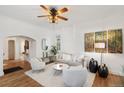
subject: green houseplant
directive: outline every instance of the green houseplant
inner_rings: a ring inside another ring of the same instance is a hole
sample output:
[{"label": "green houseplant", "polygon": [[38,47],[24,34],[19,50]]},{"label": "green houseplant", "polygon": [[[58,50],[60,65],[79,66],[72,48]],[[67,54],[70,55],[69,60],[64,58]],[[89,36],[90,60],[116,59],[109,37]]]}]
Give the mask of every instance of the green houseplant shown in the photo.
[{"label": "green houseplant", "polygon": [[55,56],[56,55],[58,51],[56,46],[51,46],[51,50],[50,51],[53,56]]},{"label": "green houseplant", "polygon": [[56,59],[56,55],[58,51],[56,46],[53,45],[53,47],[52,45],[50,50],[51,56],[49,57],[51,62],[54,62]]}]

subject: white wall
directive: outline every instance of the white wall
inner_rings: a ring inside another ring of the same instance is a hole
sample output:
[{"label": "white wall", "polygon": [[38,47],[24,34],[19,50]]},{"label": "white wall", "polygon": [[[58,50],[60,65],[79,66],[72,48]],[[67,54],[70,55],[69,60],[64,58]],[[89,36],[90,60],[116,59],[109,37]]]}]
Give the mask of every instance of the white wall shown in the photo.
[{"label": "white wall", "polygon": [[53,33],[55,33],[54,36],[55,40],[54,38],[54,43],[56,40],[56,36],[59,35],[60,35],[61,39],[61,51],[64,52],[75,54],[76,54],[76,48],[77,50],[75,43],[76,43],[75,39],[76,41],[76,33],[77,35],[75,28],[75,27],[73,24],[71,27],[67,27],[59,29],[55,29],[57,30]]},{"label": "white wall", "polygon": [[1,33],[0,36],[0,76],[4,75],[3,70],[3,47],[2,42],[3,44],[3,37]]},{"label": "white wall", "polygon": [[7,37],[4,41],[4,45],[3,49],[4,55],[4,60],[8,60],[8,41],[10,40],[14,40],[15,42],[15,60],[20,60],[21,59],[22,60],[27,60],[25,59],[24,59],[24,55],[21,53],[24,52],[24,48],[25,40],[28,40],[29,42],[29,52],[28,59],[30,59],[32,57],[36,56],[36,43],[33,43],[36,41],[27,37],[17,36],[13,36],[11,37]]},{"label": "white wall", "polygon": [[[114,15],[108,18],[103,18],[103,19],[90,22],[78,22],[78,24],[75,23],[72,25],[59,28],[56,24],[56,29],[52,29],[51,27],[46,26],[46,29],[42,28],[38,26],[35,26],[31,24],[28,24],[24,22],[9,18],[10,17],[0,16],[0,22],[1,26],[0,29],[0,33],[3,32],[2,34],[6,37],[8,36],[21,35],[25,36],[30,37],[36,40],[36,55],[37,57],[41,57],[42,53],[41,44],[41,40],[42,38],[46,38],[49,44],[54,44],[55,40],[55,36],[58,34],[62,35],[61,36],[62,47],[62,51],[72,53],[75,55],[80,55],[82,54],[87,55],[91,57],[93,57],[99,61],[100,59],[100,55],[95,53],[85,53],[84,50],[84,33],[91,32],[101,31],[109,29],[113,29],[122,28],[124,31],[124,23],[123,18],[124,20],[124,15]],[[122,75],[122,65],[124,65],[124,53],[122,54],[104,54],[104,63],[106,63],[112,72],[116,74]],[[2,56],[0,59],[2,65]],[[51,30],[55,30],[54,34]],[[123,44],[124,44],[124,38],[123,39]],[[124,37],[124,32],[123,31],[123,35]],[[123,49],[124,49],[124,45],[123,45]],[[2,72],[2,68],[1,66],[1,70]],[[1,41],[1,36],[0,39]],[[1,44],[0,46],[2,47]]]},{"label": "white wall", "polygon": [[[81,54],[86,55],[92,57],[93,57],[100,62],[100,54],[98,53],[86,53],[84,50],[84,34],[88,32],[105,31],[103,30],[114,29],[122,28],[124,30],[124,23],[123,18],[124,20],[124,15],[114,15],[112,16],[107,18],[103,18],[103,19],[90,22],[83,22],[85,23],[79,22],[79,24],[74,24],[70,26],[69,25],[64,27],[61,27],[61,29],[57,27],[59,25],[56,25],[56,34],[60,34],[61,36],[61,43],[62,41],[61,45],[62,51],[74,54],[75,55],[83,55]],[[122,75],[123,75],[122,70],[122,65],[124,65],[124,51],[123,52],[123,54],[113,54],[107,53],[103,55],[103,62],[108,65],[110,71],[115,74]],[[123,39],[123,49],[124,49],[124,37]],[[124,35],[124,31],[123,32],[123,37]],[[54,36],[52,37],[55,37],[55,33]]]},{"label": "white wall", "polygon": [[[17,20],[4,16],[0,16],[0,19],[3,20],[0,24],[4,25],[1,27],[0,26],[0,31],[3,31],[5,36],[5,38],[9,36],[26,36],[31,38],[39,42],[40,41],[41,42],[41,39],[47,36],[47,32],[49,31],[47,28],[45,29],[38,26],[32,25],[33,24],[28,24],[24,22]],[[41,43],[37,45],[35,46],[40,47],[41,47]],[[39,51],[41,48],[36,51],[39,52]],[[40,53],[37,53],[37,55],[40,54]]]},{"label": "white wall", "polygon": [[[122,15],[117,15],[119,16],[115,16],[101,20],[102,21],[97,21],[90,24],[90,23],[87,25],[85,25],[85,29],[82,28],[83,30],[79,32],[81,33],[83,38],[84,34],[85,33],[89,32],[102,31],[110,29],[115,29],[122,28],[122,30],[124,30],[124,20],[123,22],[124,16]],[[122,54],[117,54],[105,53],[103,57],[103,63],[107,64],[109,68],[109,69],[112,73],[120,75],[124,75],[122,71],[122,65],[124,65],[124,50]],[[90,55],[88,56],[95,57],[100,63],[100,54],[98,53],[85,53],[85,55]],[[83,48],[84,51],[84,40],[82,40],[83,43],[79,46],[82,46]],[[123,39],[123,50],[124,48],[124,37]],[[123,35],[121,36],[124,36],[124,31],[123,31]]]},{"label": "white wall", "polygon": [[[19,54],[20,58],[18,59],[24,60],[28,60],[26,61],[31,60],[29,59],[36,56],[36,41],[30,38],[26,37],[17,37],[19,36],[15,37],[20,39],[20,43],[19,41],[20,45],[20,49]],[[29,42],[29,51],[27,56],[25,56],[21,53],[24,52],[25,39],[26,40],[30,41]]]},{"label": "white wall", "polygon": [[[37,57],[41,57],[42,53],[41,47],[41,43],[40,43],[42,38],[46,37],[49,31],[47,28],[45,29],[41,27],[26,23],[25,22],[10,18],[9,17],[0,15],[0,21],[1,19],[0,23],[1,27],[0,25],[0,34],[1,36],[2,35],[1,37],[0,35],[0,43],[1,43],[0,46],[0,52],[1,50],[0,55],[0,71],[2,74],[3,70],[3,64],[2,66],[3,62],[3,47],[2,47],[4,43],[3,42],[5,39],[6,37],[11,36],[15,36],[17,35],[22,36],[26,36],[31,38],[35,40],[36,40],[36,55]],[[3,37],[4,39],[2,39],[2,37],[3,36]]]},{"label": "white wall", "polygon": [[[93,22],[87,22],[80,24],[76,24],[67,28],[59,29],[58,30],[62,32],[58,34],[61,34],[62,38],[62,45],[63,51],[68,51],[66,52],[73,53],[75,55],[82,55],[80,54],[86,55],[90,57],[92,57],[99,61],[100,63],[100,54],[98,53],[86,53],[84,50],[84,34],[88,32],[105,31],[103,30],[114,29],[122,28],[124,30],[124,20],[123,22],[124,16],[122,15],[115,15],[117,16],[112,16],[108,18],[105,18],[101,20],[91,21]],[[113,54],[107,53],[103,55],[103,63],[107,64],[109,68],[110,72],[111,72],[118,75],[124,75],[122,72],[122,66],[124,65],[124,50],[123,52],[123,54]],[[124,49],[124,37],[123,39],[123,49]],[[124,31],[123,32],[123,37],[124,35]]]}]

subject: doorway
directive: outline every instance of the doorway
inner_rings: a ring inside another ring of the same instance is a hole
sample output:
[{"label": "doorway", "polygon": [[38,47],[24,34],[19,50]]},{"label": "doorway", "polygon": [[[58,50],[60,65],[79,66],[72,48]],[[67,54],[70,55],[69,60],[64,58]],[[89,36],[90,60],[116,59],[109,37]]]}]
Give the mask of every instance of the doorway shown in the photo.
[{"label": "doorway", "polygon": [[9,40],[8,43],[8,59],[10,60],[14,60],[15,58],[15,41],[13,40]]},{"label": "doorway", "polygon": [[[4,47],[3,51],[4,55],[3,58],[4,56],[3,61],[3,70],[6,71],[4,70],[11,71],[9,70],[13,69],[17,68],[17,69],[13,71],[17,71],[18,68],[19,67],[27,69],[30,68],[26,65],[24,65],[28,63],[27,62],[29,62],[29,59],[35,56],[36,56],[36,40],[33,39],[29,37],[23,36],[8,36],[10,37],[6,37],[4,43]],[[23,52],[26,52],[26,54],[24,53],[23,55]],[[29,64],[30,67],[30,63],[27,64]]]}]

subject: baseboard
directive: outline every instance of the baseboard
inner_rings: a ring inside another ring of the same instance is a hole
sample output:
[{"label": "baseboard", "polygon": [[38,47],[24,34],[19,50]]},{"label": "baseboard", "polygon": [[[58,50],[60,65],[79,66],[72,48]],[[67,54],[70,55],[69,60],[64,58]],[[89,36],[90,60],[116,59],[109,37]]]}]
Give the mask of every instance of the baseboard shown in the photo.
[{"label": "baseboard", "polygon": [[4,72],[2,70],[0,73],[0,77],[3,76],[4,76]]},{"label": "baseboard", "polygon": [[111,72],[112,74],[120,76],[124,76],[124,73],[120,72]]}]

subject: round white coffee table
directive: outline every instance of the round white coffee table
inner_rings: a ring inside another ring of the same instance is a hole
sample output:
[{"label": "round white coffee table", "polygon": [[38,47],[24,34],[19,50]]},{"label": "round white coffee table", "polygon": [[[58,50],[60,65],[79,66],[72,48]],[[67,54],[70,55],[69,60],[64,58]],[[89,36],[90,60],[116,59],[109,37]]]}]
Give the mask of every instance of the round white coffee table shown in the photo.
[{"label": "round white coffee table", "polygon": [[70,66],[68,64],[60,63],[53,65],[53,69],[58,70],[56,71],[61,71],[65,68],[68,68]]}]

